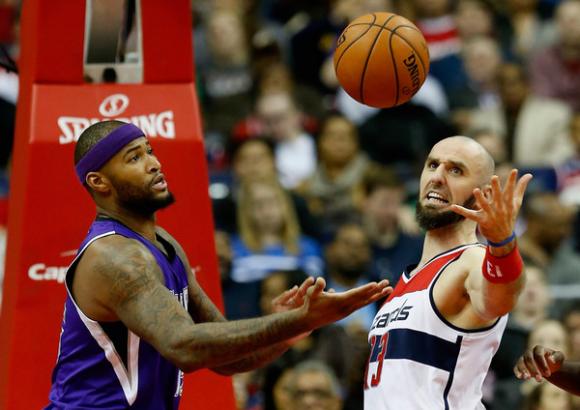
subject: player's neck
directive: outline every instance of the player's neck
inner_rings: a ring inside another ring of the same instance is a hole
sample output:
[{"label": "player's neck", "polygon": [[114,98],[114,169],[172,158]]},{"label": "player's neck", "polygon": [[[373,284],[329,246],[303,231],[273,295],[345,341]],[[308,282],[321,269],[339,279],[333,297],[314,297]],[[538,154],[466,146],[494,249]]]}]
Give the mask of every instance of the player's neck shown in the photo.
[{"label": "player's neck", "polygon": [[442,253],[459,246],[477,242],[477,238],[474,224],[467,221],[462,221],[464,222],[437,229],[431,230],[426,233],[421,260],[419,266],[421,266],[435,256]]},{"label": "player's neck", "polygon": [[118,221],[132,230],[151,241],[155,243],[156,237],[156,222],[155,215],[153,214],[149,216],[140,215],[129,212],[125,210],[122,211],[114,209],[105,209],[97,206],[97,213],[109,217]]}]

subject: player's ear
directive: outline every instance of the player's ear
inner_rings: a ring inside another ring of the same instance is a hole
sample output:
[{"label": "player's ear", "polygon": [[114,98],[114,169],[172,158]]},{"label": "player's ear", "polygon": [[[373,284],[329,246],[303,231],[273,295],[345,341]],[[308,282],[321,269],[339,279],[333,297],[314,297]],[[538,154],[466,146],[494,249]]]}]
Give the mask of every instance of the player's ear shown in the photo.
[{"label": "player's ear", "polygon": [[110,192],[111,188],[110,182],[106,176],[99,172],[89,172],[87,175],[85,180],[88,187],[92,189],[93,191],[102,193],[106,193]]}]

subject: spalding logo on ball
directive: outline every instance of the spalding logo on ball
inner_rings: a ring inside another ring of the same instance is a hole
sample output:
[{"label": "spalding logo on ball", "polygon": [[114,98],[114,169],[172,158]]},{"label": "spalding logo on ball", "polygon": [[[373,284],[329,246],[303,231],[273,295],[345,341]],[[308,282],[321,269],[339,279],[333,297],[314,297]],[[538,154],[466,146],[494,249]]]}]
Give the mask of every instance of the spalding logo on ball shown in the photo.
[{"label": "spalding logo on ball", "polygon": [[358,17],[349,24],[338,38],[334,58],[334,66],[339,83],[351,97],[364,104],[379,108],[393,107],[407,102],[419,89],[425,80],[430,64],[427,44],[420,30],[406,18],[395,14],[384,12],[377,12]]}]

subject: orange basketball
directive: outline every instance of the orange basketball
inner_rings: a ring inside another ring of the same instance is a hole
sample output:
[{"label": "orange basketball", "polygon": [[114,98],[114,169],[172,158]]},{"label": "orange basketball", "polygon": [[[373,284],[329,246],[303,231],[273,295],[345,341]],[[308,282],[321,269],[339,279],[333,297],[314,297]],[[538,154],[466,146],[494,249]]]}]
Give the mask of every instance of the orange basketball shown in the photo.
[{"label": "orange basketball", "polygon": [[425,80],[430,64],[427,44],[420,30],[406,18],[392,13],[376,12],[356,18],[348,25],[338,38],[334,58],[334,66],[339,83],[351,97],[364,104],[380,108],[393,107],[407,102],[419,89]]}]

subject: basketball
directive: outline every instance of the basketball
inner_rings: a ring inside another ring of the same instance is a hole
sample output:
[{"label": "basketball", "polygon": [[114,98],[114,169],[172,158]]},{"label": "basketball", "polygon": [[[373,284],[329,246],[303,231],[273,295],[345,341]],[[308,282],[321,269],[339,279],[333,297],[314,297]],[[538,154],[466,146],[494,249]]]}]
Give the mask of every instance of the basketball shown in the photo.
[{"label": "basketball", "polygon": [[405,103],[415,95],[425,80],[430,64],[427,44],[420,30],[406,18],[392,13],[378,12],[359,16],[347,26],[338,38],[334,58],[334,67],[339,83],[350,96],[361,103],[378,108],[389,108]]}]

